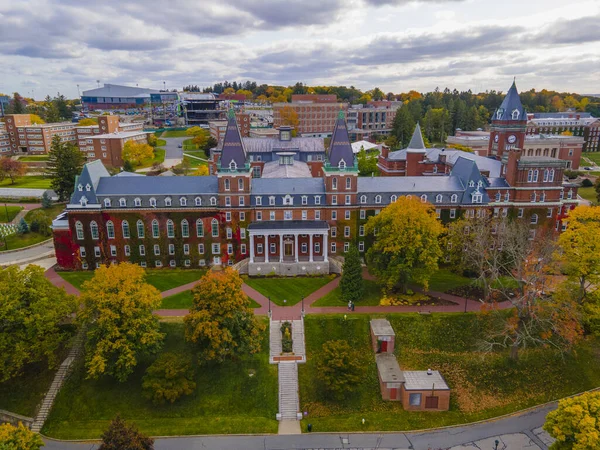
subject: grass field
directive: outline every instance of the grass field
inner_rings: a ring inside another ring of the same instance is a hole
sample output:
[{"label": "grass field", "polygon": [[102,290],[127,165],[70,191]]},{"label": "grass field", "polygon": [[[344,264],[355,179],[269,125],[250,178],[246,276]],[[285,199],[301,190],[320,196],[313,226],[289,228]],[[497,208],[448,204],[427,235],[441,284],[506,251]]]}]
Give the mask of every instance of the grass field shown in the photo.
[{"label": "grass field", "polygon": [[0,205],[0,223],[7,223],[13,220],[16,215],[23,209],[21,206],[8,206]]},{"label": "grass field", "polygon": [[5,188],[20,188],[43,189],[49,189],[51,181],[50,179],[40,175],[33,176],[24,176],[16,179],[14,184],[11,184],[11,180],[8,178],[0,182],[0,187]]},{"label": "grass field", "polygon": [[[583,151],[582,156],[589,159],[595,163],[596,165],[600,165],[600,152],[584,152]],[[582,164],[583,166],[587,166],[587,164]]]},{"label": "grass field", "polygon": [[[185,153],[184,154],[184,161],[186,161],[189,163],[190,167],[195,168],[199,166],[205,165],[209,164],[206,161],[200,160],[196,158],[190,157]],[[202,152],[201,156],[199,153],[198,157],[203,157],[203,152]],[[196,156],[196,154],[193,155]]]},{"label": "grass field", "polygon": [[450,289],[470,284],[474,281],[473,280],[455,273],[447,269],[442,268],[435,272],[429,282],[429,290],[439,292],[444,292]]},{"label": "grass field", "polygon": [[[172,296],[164,298],[161,305],[161,309],[188,309],[192,306],[193,300],[193,295],[191,289]],[[250,298],[251,305],[250,303],[251,308],[257,308],[261,305]]]},{"label": "grass field", "polygon": [[[38,233],[31,232],[21,235],[15,234],[8,236],[0,241],[0,250],[13,250],[26,247],[37,244],[52,238],[51,236],[45,236]],[[3,245],[6,243],[6,246]]]},{"label": "grass field", "polygon": [[157,146],[154,150],[154,157],[144,160],[138,166],[134,166],[136,170],[144,168],[152,167],[155,164],[160,164],[164,162],[166,153],[166,149]]},{"label": "grass field", "polygon": [[[265,296],[270,297],[272,302],[280,306],[291,306],[301,301],[302,297],[306,297],[334,279],[335,275],[316,277],[250,277],[244,276],[243,278],[245,283]],[[287,300],[284,304],[284,299]]]},{"label": "grass field", "polygon": [[[378,306],[382,294],[376,282],[371,280],[364,280],[364,284],[365,290],[362,299],[356,302],[356,306]],[[334,306],[347,306],[348,301],[343,301],[341,289],[339,286],[321,298],[311,305],[315,307]]]},{"label": "grass field", "polygon": [[162,139],[158,139],[157,142],[157,147],[162,147],[166,146],[167,143],[166,140]]},{"label": "grass field", "polygon": [[[490,317],[472,314],[392,314],[387,316],[396,332],[396,355],[403,370],[440,370],[452,390],[450,412],[406,412],[398,402],[385,402],[381,398],[374,356],[370,343],[368,315],[354,314],[346,320],[342,315],[309,315],[305,317],[305,331],[307,351],[307,363],[299,367],[301,411],[308,411],[308,420],[302,421],[303,430],[310,421],[314,432],[349,431],[395,431],[444,426],[471,422],[501,415],[600,386],[600,373],[595,369],[600,361],[600,343],[590,339],[577,347],[576,357],[567,354],[564,358],[550,349],[521,349],[519,362],[510,361],[506,352],[483,355],[477,351],[477,344],[488,324]],[[317,360],[324,342],[337,339],[347,340],[365,366],[361,381],[355,391],[339,402],[329,395],[317,377]],[[361,425],[362,417],[367,421]]]},{"label": "grass field", "polygon": [[597,196],[594,187],[580,187],[578,190],[578,194],[583,198],[595,204],[597,203]]},{"label": "grass field", "polygon": [[[278,426],[275,416],[277,412],[277,367],[269,364],[268,332],[264,332],[261,353],[233,361],[228,361],[220,364],[208,363],[199,368],[196,380],[197,388],[192,395],[184,397],[175,403],[156,406],[142,396],[141,380],[147,367],[155,357],[145,357],[126,382],[120,383],[108,377],[97,380],[86,379],[83,366],[79,364],[60,392],[42,432],[48,436],[61,439],[75,439],[98,438],[113,417],[120,414],[123,419],[134,422],[143,433],[154,436],[204,434],[257,433],[277,433]],[[161,323],[162,330],[167,333],[162,352],[191,352],[184,340],[184,331],[182,322]]]},{"label": "grass field", "polygon": [[28,222],[31,220],[31,216],[34,211],[42,211],[52,220],[65,209],[66,205],[64,204],[54,204],[48,208],[39,208],[28,211],[24,219]]},{"label": "grass field", "polygon": [[48,160],[50,156],[46,155],[31,155],[29,156],[25,156],[19,157],[19,161],[26,162],[44,162]]},{"label": "grass field", "polygon": [[29,417],[34,415],[37,406],[42,400],[54,377],[55,370],[49,370],[46,363],[36,363],[25,367],[23,374],[11,380],[0,384],[0,409],[6,410],[15,413]]},{"label": "grass field", "polygon": [[184,137],[186,137],[186,130],[167,130],[169,131],[165,131],[162,135],[162,139],[163,138]]},{"label": "grass field", "polygon": [[[146,269],[146,278],[147,282],[155,287],[161,292],[189,283],[199,280],[206,271],[201,269]],[[73,272],[57,272],[61,277],[78,289],[81,289],[83,283],[91,279],[94,275],[94,271],[75,271]]]}]

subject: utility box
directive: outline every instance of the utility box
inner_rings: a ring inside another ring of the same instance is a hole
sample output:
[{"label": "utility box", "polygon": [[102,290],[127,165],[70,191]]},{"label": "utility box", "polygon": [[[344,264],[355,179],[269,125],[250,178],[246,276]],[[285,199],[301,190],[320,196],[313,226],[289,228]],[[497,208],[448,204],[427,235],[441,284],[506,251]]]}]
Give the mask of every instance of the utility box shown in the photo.
[{"label": "utility box", "polygon": [[385,319],[374,319],[370,321],[371,338],[373,350],[377,353],[393,353],[395,344],[395,333],[389,321]]}]

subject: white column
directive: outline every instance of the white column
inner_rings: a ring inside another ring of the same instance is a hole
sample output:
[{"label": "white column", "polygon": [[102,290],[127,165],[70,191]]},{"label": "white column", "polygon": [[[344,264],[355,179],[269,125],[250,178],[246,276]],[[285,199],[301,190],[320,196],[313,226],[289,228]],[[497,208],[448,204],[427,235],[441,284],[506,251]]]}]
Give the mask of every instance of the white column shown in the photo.
[{"label": "white column", "polygon": [[264,236],[264,250],[263,248],[265,255],[265,262],[268,263],[269,261],[269,249],[270,251],[269,244],[269,235],[267,234],[265,235]]},{"label": "white column", "polygon": [[313,235],[311,232],[309,235],[309,262],[313,262],[313,255],[314,251],[313,244]]},{"label": "white column", "polygon": [[299,260],[298,255],[299,257],[298,253],[299,245],[298,247],[299,234],[295,233],[297,234],[294,234],[295,240],[295,262],[297,263]]},{"label": "white column", "polygon": [[283,234],[279,234],[280,240],[280,262],[283,262],[283,254],[284,256],[283,247]]},{"label": "white column", "polygon": [[254,235],[252,234],[251,233],[249,237],[250,245],[250,263],[254,263],[254,255],[255,257],[254,250]]},{"label": "white column", "polygon": [[324,262],[328,262],[328,233],[324,233],[323,236],[323,248]]}]

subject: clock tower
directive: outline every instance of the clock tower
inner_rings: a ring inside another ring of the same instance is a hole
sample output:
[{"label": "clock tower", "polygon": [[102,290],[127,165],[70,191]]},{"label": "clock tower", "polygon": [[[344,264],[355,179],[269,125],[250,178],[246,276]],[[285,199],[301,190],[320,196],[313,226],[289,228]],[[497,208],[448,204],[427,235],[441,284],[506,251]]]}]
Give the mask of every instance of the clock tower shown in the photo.
[{"label": "clock tower", "polygon": [[491,129],[488,152],[488,156],[493,156],[501,160],[504,154],[511,149],[523,149],[526,132],[527,122],[527,114],[521,103],[515,82],[514,81],[511,87],[499,108],[494,112],[491,123]]}]

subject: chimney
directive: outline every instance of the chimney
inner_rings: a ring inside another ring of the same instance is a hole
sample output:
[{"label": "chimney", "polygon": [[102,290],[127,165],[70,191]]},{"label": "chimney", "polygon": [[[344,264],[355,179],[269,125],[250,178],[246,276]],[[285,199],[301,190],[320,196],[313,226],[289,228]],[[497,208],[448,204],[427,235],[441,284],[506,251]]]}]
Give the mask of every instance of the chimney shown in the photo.
[{"label": "chimney", "polygon": [[382,144],[381,151],[381,156],[385,159],[387,159],[389,154],[389,150],[390,150],[388,146],[384,144]]}]

